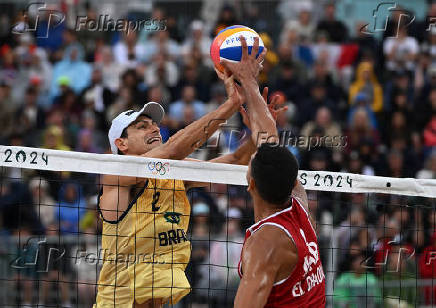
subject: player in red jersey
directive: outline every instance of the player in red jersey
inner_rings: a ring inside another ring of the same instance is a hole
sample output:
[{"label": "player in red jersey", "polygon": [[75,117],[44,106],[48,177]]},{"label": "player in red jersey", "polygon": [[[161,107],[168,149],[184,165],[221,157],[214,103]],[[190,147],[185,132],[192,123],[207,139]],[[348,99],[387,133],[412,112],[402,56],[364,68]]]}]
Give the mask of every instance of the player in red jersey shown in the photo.
[{"label": "player in red jersey", "polygon": [[[254,143],[260,146],[252,157],[247,174],[248,190],[254,202],[254,214],[256,223],[247,230],[238,268],[241,280],[235,300],[235,308],[256,307],[280,308],[285,307],[314,308],[325,307],[325,277],[320,258],[314,224],[308,212],[307,196],[304,189],[297,179],[298,171],[298,164],[294,156],[286,147],[280,146],[275,121],[259,91],[258,85],[251,71],[254,65],[256,51],[248,55],[246,42],[241,38],[243,49],[241,62],[222,62],[225,68],[231,71],[243,88],[248,109],[248,118],[251,127]],[[252,50],[256,50],[256,43]]]}]

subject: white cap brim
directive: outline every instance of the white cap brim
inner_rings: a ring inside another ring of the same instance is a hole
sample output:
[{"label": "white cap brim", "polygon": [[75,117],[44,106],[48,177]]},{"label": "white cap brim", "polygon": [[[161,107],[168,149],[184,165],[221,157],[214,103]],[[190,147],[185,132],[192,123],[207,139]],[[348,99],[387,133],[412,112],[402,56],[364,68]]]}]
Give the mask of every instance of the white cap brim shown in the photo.
[{"label": "white cap brim", "polygon": [[138,114],[132,122],[136,120],[140,115],[146,115],[159,125],[161,122],[165,114],[165,112],[163,108],[159,103],[154,102],[150,102],[146,104],[145,104],[143,108],[138,112]]}]

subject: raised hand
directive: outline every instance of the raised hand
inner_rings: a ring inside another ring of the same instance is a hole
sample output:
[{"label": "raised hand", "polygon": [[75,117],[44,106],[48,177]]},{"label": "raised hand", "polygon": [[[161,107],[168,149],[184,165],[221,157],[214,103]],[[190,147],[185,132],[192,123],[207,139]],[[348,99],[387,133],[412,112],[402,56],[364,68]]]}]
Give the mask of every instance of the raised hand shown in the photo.
[{"label": "raised hand", "polygon": [[252,49],[251,54],[248,54],[248,48],[246,40],[242,35],[240,38],[242,49],[242,54],[241,61],[237,62],[231,62],[227,60],[223,59],[219,63],[224,66],[226,70],[232,73],[235,78],[242,83],[245,80],[255,78],[258,76],[263,67],[262,64],[265,55],[267,51],[266,46],[260,55],[256,59],[256,56],[259,50],[259,38],[257,37],[254,38],[254,44]]},{"label": "raised hand", "polygon": [[228,99],[232,100],[233,102],[237,104],[242,105],[245,101],[244,91],[242,89],[234,80],[234,76],[226,70],[225,69],[224,73],[221,72],[215,68],[215,70],[219,78],[224,81],[225,86],[227,95],[228,95]]}]

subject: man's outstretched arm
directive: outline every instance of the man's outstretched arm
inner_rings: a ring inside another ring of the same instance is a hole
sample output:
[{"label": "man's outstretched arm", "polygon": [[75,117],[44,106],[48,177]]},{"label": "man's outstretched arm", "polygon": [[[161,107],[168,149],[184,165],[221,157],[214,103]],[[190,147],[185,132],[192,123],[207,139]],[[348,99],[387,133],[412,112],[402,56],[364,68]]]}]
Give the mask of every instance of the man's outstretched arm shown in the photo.
[{"label": "man's outstretched arm", "polygon": [[242,57],[240,62],[230,62],[226,60],[222,60],[221,63],[225,68],[232,72],[233,76],[239,81],[244,92],[246,102],[248,109],[248,114],[252,131],[252,138],[255,145],[258,146],[262,143],[267,142],[271,142],[278,143],[278,135],[275,121],[269,110],[267,105],[260,92],[255,73],[262,66],[261,62],[264,58],[260,56],[256,58],[259,48],[259,39],[255,37],[255,42],[251,53],[249,56],[247,44],[245,39],[242,35],[240,38],[242,47]]},{"label": "man's outstretched arm", "polygon": [[[148,157],[169,159],[180,160],[185,158],[204,143],[219,127],[223,123],[235,113],[238,111],[242,102],[234,96],[230,96],[225,103],[224,103],[215,110],[207,114],[201,118],[180,130],[170,138],[167,142],[143,155],[143,156]],[[232,87],[234,82],[232,77],[230,77],[224,80],[226,87]]]}]

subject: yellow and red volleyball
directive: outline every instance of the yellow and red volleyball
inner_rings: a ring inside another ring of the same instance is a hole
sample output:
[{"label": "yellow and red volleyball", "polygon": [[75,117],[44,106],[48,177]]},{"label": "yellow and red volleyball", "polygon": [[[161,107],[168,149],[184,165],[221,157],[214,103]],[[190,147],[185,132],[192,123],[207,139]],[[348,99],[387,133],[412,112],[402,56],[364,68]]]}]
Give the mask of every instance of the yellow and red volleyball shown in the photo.
[{"label": "yellow and red volleyball", "polygon": [[220,60],[223,59],[236,62],[241,60],[242,54],[242,48],[240,40],[240,36],[243,36],[246,40],[248,48],[248,53],[251,54],[251,51],[254,44],[254,38],[259,36],[259,50],[256,56],[257,58],[264,48],[264,44],[257,32],[250,28],[242,25],[234,25],[226,28],[220,31],[216,36],[213,41],[211,45],[210,52],[211,57],[214,64],[217,69],[222,72],[224,71],[224,67],[220,64]]}]

